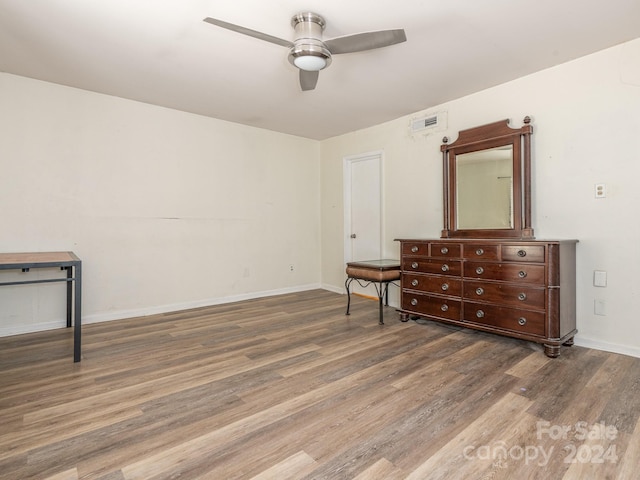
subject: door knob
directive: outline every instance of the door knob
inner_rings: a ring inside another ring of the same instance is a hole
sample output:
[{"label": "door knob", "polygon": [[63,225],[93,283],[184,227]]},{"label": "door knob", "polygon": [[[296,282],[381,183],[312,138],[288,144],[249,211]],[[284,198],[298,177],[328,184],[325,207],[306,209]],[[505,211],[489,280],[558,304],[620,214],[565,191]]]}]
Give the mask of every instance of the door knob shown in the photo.
[{"label": "door knob", "polygon": [[350,238],[354,239],[356,238],[356,234],[354,233],[353,232],[350,236]]}]

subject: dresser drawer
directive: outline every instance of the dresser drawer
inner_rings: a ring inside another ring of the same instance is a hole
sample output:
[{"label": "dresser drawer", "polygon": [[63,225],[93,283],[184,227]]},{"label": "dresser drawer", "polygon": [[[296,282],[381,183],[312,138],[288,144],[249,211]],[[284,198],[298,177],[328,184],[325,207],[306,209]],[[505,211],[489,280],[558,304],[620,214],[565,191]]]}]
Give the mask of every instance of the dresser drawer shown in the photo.
[{"label": "dresser drawer", "polygon": [[461,301],[449,298],[433,296],[421,293],[403,291],[402,298],[402,309],[409,312],[436,317],[460,321]]},{"label": "dresser drawer", "polygon": [[545,310],[545,288],[541,287],[536,288],[526,284],[518,285],[477,281],[467,281],[464,282],[464,290],[463,297],[468,300],[503,304],[509,306],[519,307],[523,308]]},{"label": "dresser drawer", "polygon": [[434,259],[404,256],[402,260],[402,270],[405,272],[413,272],[460,276],[462,272],[462,264],[461,260]]},{"label": "dresser drawer", "polygon": [[471,323],[486,325],[517,332],[543,336],[545,335],[545,316],[544,312],[536,312],[513,308],[496,306],[465,301],[463,319]]},{"label": "dresser drawer", "polygon": [[462,293],[462,279],[453,277],[440,275],[430,275],[406,273],[402,275],[402,288],[446,295],[461,297]]},{"label": "dresser drawer", "polygon": [[495,280],[526,284],[545,285],[545,265],[538,265],[502,263],[472,262],[465,262],[463,274],[465,278],[471,278]]},{"label": "dresser drawer", "polygon": [[500,246],[498,245],[476,244],[464,244],[463,255],[464,259],[481,260],[497,260]]},{"label": "dresser drawer", "polygon": [[403,242],[401,248],[402,255],[428,256],[450,258],[460,258],[462,248],[461,244],[453,243],[427,242]]},{"label": "dresser drawer", "polygon": [[451,243],[432,243],[430,255],[433,257],[457,258],[461,258],[461,244]]},{"label": "dresser drawer", "polygon": [[503,261],[530,262],[545,263],[545,247],[542,245],[501,245],[501,256]]},{"label": "dresser drawer", "polygon": [[403,242],[401,245],[401,255],[408,255],[429,256],[429,242],[419,242]]}]

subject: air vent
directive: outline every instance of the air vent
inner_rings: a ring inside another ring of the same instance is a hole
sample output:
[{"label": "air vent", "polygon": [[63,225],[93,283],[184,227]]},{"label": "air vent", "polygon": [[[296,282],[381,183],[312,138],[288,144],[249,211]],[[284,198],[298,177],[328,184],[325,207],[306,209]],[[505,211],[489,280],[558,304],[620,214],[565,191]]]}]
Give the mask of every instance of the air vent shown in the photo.
[{"label": "air vent", "polygon": [[432,115],[434,116],[425,117],[413,120],[411,125],[411,129],[412,133],[416,133],[428,128],[438,126],[438,115]]},{"label": "air vent", "polygon": [[447,121],[448,113],[445,109],[441,111],[428,113],[423,112],[422,116],[413,118],[408,126],[409,134],[412,138],[417,139],[428,136],[435,133],[445,131],[447,127]]}]

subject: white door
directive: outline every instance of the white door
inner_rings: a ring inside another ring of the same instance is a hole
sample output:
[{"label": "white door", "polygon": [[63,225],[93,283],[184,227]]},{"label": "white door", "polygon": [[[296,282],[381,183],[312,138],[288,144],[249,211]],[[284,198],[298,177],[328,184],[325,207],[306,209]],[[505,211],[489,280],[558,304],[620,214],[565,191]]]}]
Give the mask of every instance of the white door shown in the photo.
[{"label": "white door", "polygon": [[[347,157],[344,162],[345,176],[345,262],[378,259],[382,258],[382,154],[378,152]],[[354,282],[352,282],[353,291],[364,293],[371,296],[376,296],[375,290],[372,286],[364,291]]]}]

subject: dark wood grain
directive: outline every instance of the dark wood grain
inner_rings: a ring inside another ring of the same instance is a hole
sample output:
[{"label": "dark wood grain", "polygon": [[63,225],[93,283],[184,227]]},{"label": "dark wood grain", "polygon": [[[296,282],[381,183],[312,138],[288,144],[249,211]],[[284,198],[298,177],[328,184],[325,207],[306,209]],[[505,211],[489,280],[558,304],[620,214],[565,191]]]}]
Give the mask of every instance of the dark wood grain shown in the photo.
[{"label": "dark wood grain", "polygon": [[490,239],[397,239],[400,243],[402,272],[401,291],[401,307],[403,321],[412,315],[544,344],[547,356],[556,357],[560,354],[560,347],[572,345],[576,333],[575,266],[576,240],[531,240],[523,241]]}]

